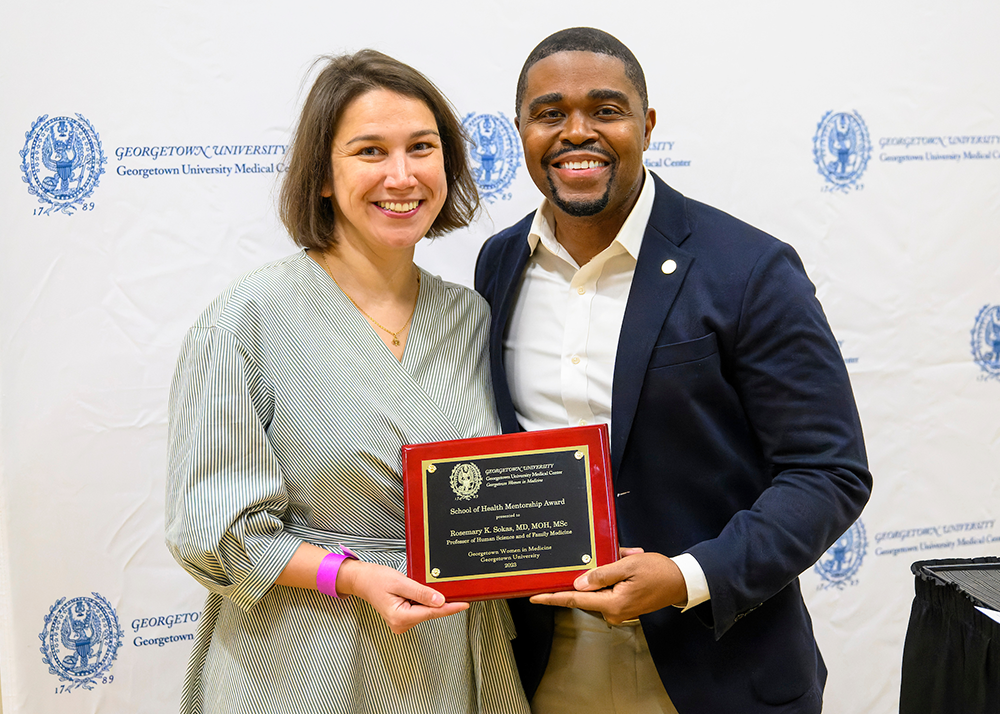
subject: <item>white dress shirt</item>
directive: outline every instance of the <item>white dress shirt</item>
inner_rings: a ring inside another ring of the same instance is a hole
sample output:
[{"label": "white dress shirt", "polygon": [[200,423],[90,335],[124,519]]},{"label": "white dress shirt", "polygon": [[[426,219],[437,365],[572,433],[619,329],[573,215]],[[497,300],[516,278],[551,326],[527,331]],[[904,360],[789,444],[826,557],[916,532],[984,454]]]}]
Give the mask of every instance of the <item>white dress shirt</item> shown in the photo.
[{"label": "white dress shirt", "polygon": [[[556,239],[551,206],[545,199],[536,213],[527,238],[531,253],[504,337],[504,361],[512,398],[521,426],[533,430],[611,422],[613,376],[621,328],[640,247],[653,206],[655,189],[647,170],[642,190],[633,208],[613,242],[581,268]],[[709,591],[703,570],[692,555],[685,553],[672,558],[684,577],[688,598],[685,610],[709,599]]]}]

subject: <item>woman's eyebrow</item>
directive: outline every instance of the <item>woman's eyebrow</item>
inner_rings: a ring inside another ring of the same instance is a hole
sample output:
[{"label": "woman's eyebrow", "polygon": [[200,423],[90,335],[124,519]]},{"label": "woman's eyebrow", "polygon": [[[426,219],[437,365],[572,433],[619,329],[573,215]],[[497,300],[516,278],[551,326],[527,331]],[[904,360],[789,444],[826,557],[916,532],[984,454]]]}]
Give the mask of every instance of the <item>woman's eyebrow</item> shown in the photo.
[{"label": "woman's eyebrow", "polygon": [[[355,137],[346,142],[348,144],[365,141],[378,141],[385,140],[385,136],[376,134],[368,134]],[[410,139],[428,135],[440,136],[438,131],[434,129],[423,129],[412,132],[409,136]]]}]

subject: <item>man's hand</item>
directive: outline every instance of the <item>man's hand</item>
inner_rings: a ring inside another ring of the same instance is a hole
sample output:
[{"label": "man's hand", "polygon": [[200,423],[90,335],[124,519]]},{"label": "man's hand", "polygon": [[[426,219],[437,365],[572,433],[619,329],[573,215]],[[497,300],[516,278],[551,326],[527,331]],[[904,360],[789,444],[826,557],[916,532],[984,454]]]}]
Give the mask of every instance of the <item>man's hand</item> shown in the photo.
[{"label": "man's hand", "polygon": [[646,553],[637,548],[624,548],[619,550],[622,558],[616,562],[589,571],[576,579],[573,591],[537,595],[530,598],[531,603],[578,608],[601,613],[609,624],[616,625],[662,608],[686,602],[687,598],[686,584],[680,571],[670,558],[656,553]]},{"label": "man's hand", "polygon": [[422,585],[393,569],[380,565],[354,560],[344,560],[338,573],[336,585],[338,594],[358,596],[370,603],[386,622],[394,634],[401,634],[420,622],[455,614],[469,608],[469,602],[446,602],[443,595],[432,588]]}]

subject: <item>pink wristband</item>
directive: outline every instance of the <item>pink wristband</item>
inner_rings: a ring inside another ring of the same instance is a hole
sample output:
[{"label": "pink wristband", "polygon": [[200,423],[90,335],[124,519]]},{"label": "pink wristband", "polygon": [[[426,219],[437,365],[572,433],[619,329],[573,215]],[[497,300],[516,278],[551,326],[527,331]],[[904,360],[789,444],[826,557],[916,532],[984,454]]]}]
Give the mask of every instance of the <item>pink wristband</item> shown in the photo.
[{"label": "pink wristband", "polygon": [[341,546],[343,554],[330,553],[326,555],[319,565],[316,577],[316,585],[318,591],[335,598],[339,597],[336,590],[336,581],[339,570],[342,564],[345,559],[357,559],[357,557],[350,549],[345,546]]}]

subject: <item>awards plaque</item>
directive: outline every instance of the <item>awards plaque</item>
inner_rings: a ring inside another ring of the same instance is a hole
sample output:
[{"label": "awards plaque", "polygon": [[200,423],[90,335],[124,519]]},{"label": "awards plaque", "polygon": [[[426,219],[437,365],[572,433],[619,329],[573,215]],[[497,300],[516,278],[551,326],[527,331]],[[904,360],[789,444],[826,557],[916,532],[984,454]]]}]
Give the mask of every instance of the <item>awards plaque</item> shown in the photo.
[{"label": "awards plaque", "polygon": [[451,602],[515,597],[573,589],[572,582],[585,571],[617,560],[618,550],[607,425],[597,425],[403,446],[403,462],[408,576],[441,592]]}]

